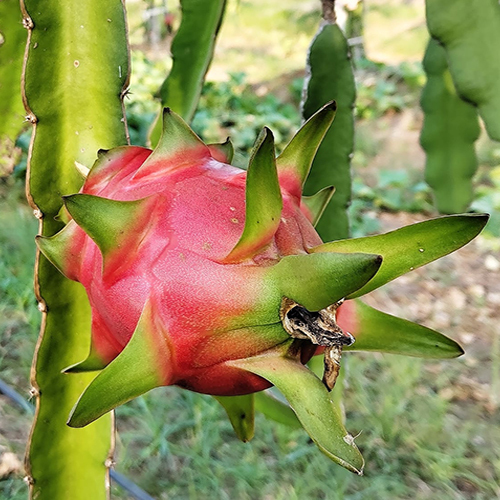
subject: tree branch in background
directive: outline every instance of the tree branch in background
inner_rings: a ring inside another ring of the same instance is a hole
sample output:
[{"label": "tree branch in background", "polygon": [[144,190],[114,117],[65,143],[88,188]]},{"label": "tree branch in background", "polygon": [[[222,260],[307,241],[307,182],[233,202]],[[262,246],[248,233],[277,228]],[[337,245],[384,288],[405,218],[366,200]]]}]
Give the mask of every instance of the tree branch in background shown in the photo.
[{"label": "tree branch in background", "polygon": [[335,0],[321,0],[322,2],[322,16],[324,20],[331,23],[335,23],[336,21],[335,6]]}]

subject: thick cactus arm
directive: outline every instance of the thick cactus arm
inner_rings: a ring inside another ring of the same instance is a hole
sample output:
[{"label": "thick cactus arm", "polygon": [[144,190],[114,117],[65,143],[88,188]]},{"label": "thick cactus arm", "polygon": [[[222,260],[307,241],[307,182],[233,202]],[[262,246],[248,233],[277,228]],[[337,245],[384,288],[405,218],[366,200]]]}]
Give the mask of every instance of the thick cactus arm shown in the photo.
[{"label": "thick cactus arm", "polygon": [[307,95],[302,112],[305,120],[328,101],[336,100],[337,108],[334,122],[326,134],[318,150],[304,188],[304,194],[311,195],[329,185],[335,186],[336,192],[323,214],[316,228],[323,240],[327,241],[349,237],[349,225],[346,211],[351,197],[351,182],[350,163],[354,142],[354,122],[353,109],[355,98],[355,83],[347,41],[337,24],[325,22],[320,28],[310,47],[308,58],[310,77],[307,84]]},{"label": "thick cactus arm", "polygon": [[432,37],[436,38],[445,48],[453,81],[460,96],[476,105],[485,124],[488,134],[493,140],[500,141],[500,59],[498,55],[500,51],[500,6],[497,0],[460,0],[456,1],[426,0],[426,8],[427,24]]},{"label": "thick cactus arm", "polygon": [[[163,84],[160,90],[161,101],[163,106],[168,106],[181,115],[186,121],[190,122],[196,109],[205,77],[213,57],[216,39],[222,22],[226,4],[226,0],[181,0],[182,18],[180,27],[175,37],[171,48],[173,63],[171,72]],[[158,119],[150,133],[150,142],[155,146],[160,136],[161,123]]]},{"label": "thick cactus arm", "polygon": [[[28,198],[41,222],[41,235],[51,237],[62,228],[62,223],[55,220],[62,206],[62,195],[78,192],[83,181],[75,166],[75,161],[90,168],[98,150],[127,143],[121,97],[128,80],[128,53],[124,9],[120,0],[105,2],[94,0],[84,2],[47,0],[42,7],[34,0],[26,0],[22,3],[24,24],[29,27],[29,38],[24,67],[23,97],[30,120],[34,126],[28,169]],[[106,464],[112,452],[112,418],[108,416],[84,430],[74,431],[65,424],[72,406],[84,387],[93,379],[91,374],[64,375],[62,369],[87,355],[89,350],[90,310],[87,297],[81,285],[66,278],[43,256],[39,255],[36,276],[36,292],[43,314],[42,328],[32,372],[32,383],[38,396],[35,422],[31,436],[27,466],[32,497],[41,500],[89,500],[105,500],[108,471]]]},{"label": "thick cactus arm", "polygon": [[14,147],[15,140],[23,127],[25,113],[20,93],[22,65],[27,33],[22,24],[22,16],[18,0],[0,0],[0,114],[1,118],[0,123],[0,172],[9,166],[3,164],[5,158],[8,158]]},{"label": "thick cactus arm", "polygon": [[254,417],[255,413],[254,406],[254,394],[248,394],[250,395],[236,396],[213,396],[224,408],[230,420],[232,426],[238,438],[243,442],[248,442],[254,437]]},{"label": "thick cactus arm", "polygon": [[225,259],[226,262],[236,262],[246,258],[250,258],[267,245],[271,240],[279,226],[283,204],[275,161],[274,140],[272,133],[269,129],[265,128],[259,136],[250,159],[246,182],[246,193],[245,224],[241,238]]},{"label": "thick cactus arm", "polygon": [[482,214],[467,214],[442,217],[410,225],[384,234],[362,238],[335,241],[313,248],[311,252],[365,252],[378,253],[384,258],[379,271],[365,286],[350,294],[348,298],[358,297],[369,292],[402,275],[448,254],[460,248],[469,242],[479,234],[488,221],[488,215]]},{"label": "thick cactus arm", "polygon": [[[116,6],[122,3],[116,0],[105,7],[106,12],[95,2],[74,4],[66,2],[63,10],[58,3],[54,13],[48,8],[39,14],[30,0],[23,3],[34,27],[30,34],[30,43],[25,66],[24,97],[33,121],[39,122],[36,130],[38,143],[32,154],[31,164],[39,162],[44,166],[43,172],[34,168],[29,177],[29,191],[36,191],[35,185],[48,185],[51,181],[61,195],[68,194],[82,184],[81,176],[74,167],[75,160],[87,167],[94,163],[97,149],[108,149],[126,142],[120,95],[128,83],[128,50],[121,41],[125,42],[125,20],[122,12],[120,19],[116,13]],[[61,205],[60,197],[54,196],[50,189],[40,190],[38,204],[46,217],[56,215]],[[118,123],[102,117],[120,116]],[[50,162],[52,157],[57,158],[57,163],[63,168],[54,168],[55,162]],[[44,137],[44,132],[50,126],[53,132]],[[109,43],[109,49],[101,49]],[[57,98],[57,107],[52,100]],[[46,49],[37,52],[41,46]],[[47,100],[47,95],[54,96]]]},{"label": "thick cactus arm", "polygon": [[472,104],[463,100],[457,94],[448,67],[445,50],[436,40],[430,39],[424,59],[424,66],[427,76],[427,82],[422,92],[421,105],[424,112],[424,122],[420,138],[421,144],[426,153],[426,180],[433,190],[437,207],[440,213],[457,213],[466,211],[473,197],[472,178],[476,171],[478,163],[474,143],[478,139],[480,131],[477,110]]},{"label": "thick cactus arm", "polygon": [[432,329],[417,324],[379,311],[365,304],[359,298],[351,301],[346,301],[339,310],[337,318],[339,325],[354,336],[356,340],[351,346],[346,346],[344,350],[357,351],[374,351],[418,357],[439,359],[454,358],[464,354],[463,349],[453,340]]},{"label": "thick cactus arm", "polygon": [[327,391],[320,379],[298,361],[284,355],[277,350],[264,355],[227,363],[256,374],[268,380],[276,386],[284,395],[306,431],[322,452],[335,462],[349,470],[358,474],[363,474],[364,461],[351,436],[344,427],[342,420],[331,399],[331,393]]}]

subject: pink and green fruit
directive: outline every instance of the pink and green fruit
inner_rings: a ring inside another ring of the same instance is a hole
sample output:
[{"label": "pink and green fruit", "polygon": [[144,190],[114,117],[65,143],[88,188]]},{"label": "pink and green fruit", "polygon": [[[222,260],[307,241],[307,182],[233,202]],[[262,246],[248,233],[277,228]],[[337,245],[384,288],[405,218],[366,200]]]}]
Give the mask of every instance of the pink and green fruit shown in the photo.
[{"label": "pink and green fruit", "polygon": [[[154,366],[158,385],[174,384],[199,392],[216,395],[242,395],[270,387],[269,382],[256,375],[229,365],[228,361],[255,356],[291,339],[281,324],[280,307],[284,296],[312,310],[325,308],[361,286],[375,274],[381,262],[379,255],[312,254],[309,250],[323,244],[312,224],[315,214],[302,200],[302,176],[297,166],[289,163],[285,152],[276,164],[272,134],[266,128],[259,139],[247,171],[230,165],[232,153],[230,143],[206,146],[171,110],[164,110],[164,135],[155,151],[140,147],[126,146],[99,153],[99,158],[89,173],[79,194],[65,197],[65,206],[73,220],[53,239],[38,238],[39,246],[68,278],[78,281],[86,288],[92,310],[92,350],[88,359],[69,370],[94,370],[104,368],[122,352],[138,327],[152,349],[147,361]],[[316,117],[313,150],[317,147],[334,114],[332,103]],[[344,261],[356,269],[356,275],[341,287],[338,283]],[[308,342],[300,342],[301,359],[305,363],[315,350]]]},{"label": "pink and green fruit", "polygon": [[[99,152],[97,161],[88,173],[80,193],[63,198],[68,224],[52,238],[36,237],[41,252],[67,277],[84,285],[92,309],[91,346],[89,357],[65,371],[101,371],[76,404],[69,425],[83,426],[120,404],[157,386],[172,385],[215,396],[242,396],[277,385],[291,401],[298,398],[295,376],[329,403],[328,390],[323,393],[303,367],[318,349],[309,339],[293,338],[284,325],[283,304],[287,301],[315,314],[344,299],[357,297],[410,270],[458,248],[474,237],[486,223],[486,216],[462,216],[437,219],[440,230],[421,226],[402,236],[381,235],[382,240],[365,239],[323,243],[313,226],[333,194],[333,188],[326,188],[313,197],[302,197],[302,189],[316,152],[334,117],[336,104],[329,103],[305,123],[280,156],[275,157],[272,133],[265,128],[256,142],[247,171],[231,165],[232,144],[205,145],[177,115],[166,108],[163,118],[163,134],[155,151],[130,145]],[[353,301],[339,307],[338,325],[351,332],[364,350],[383,350],[384,319],[367,320],[374,311]],[[446,358],[462,353],[455,342],[429,329],[422,328],[401,338],[410,346],[408,354],[416,356],[436,348]],[[414,241],[431,245],[425,256],[407,246]],[[448,241],[438,243],[447,227]],[[348,346],[352,336],[338,341]],[[350,468],[360,471],[359,464]]]}]

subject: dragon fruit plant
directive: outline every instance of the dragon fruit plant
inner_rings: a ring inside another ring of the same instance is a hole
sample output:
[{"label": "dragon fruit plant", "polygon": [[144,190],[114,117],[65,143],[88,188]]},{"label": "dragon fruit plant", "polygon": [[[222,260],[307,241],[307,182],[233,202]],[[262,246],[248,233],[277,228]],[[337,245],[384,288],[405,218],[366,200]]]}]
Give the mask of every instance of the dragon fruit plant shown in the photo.
[{"label": "dragon fruit plant", "polygon": [[[362,473],[363,460],[334,407],[331,396],[343,347],[452,358],[463,353],[455,342],[432,330],[383,314],[357,302],[342,303],[465,244],[479,232],[486,222],[486,216],[466,215],[436,219],[381,236],[323,244],[313,226],[334,192],[330,187],[309,198],[302,196],[302,188],[317,150],[334,117],[336,104],[330,102],[309,119],[276,159],[272,133],[265,128],[257,140],[246,171],[231,165],[232,144],[205,145],[179,116],[165,108],[162,137],[154,151],[142,147],[124,146],[101,152],[90,172],[80,168],[86,178],[80,193],[63,197],[68,224],[53,237],[37,236],[38,248],[67,277],[84,285],[92,308],[92,340],[90,354],[84,361],[67,368],[67,372],[102,370],[78,400],[68,422],[71,427],[83,427],[113,408],[157,386],[172,385],[214,396],[246,396],[274,385],[284,393],[305,429],[327,456],[352,471]],[[315,353],[324,351],[325,371],[322,383],[305,365]]]},{"label": "dragon fruit plant", "polygon": [[[246,172],[231,165],[231,144],[205,145],[175,113],[167,111],[152,131],[152,144],[162,137],[154,151],[129,145],[123,99],[129,88],[130,67],[124,0],[44,1],[43,9],[33,0],[0,0],[2,42],[0,53],[0,98],[7,120],[0,124],[0,132],[19,126],[9,118],[25,114],[33,129],[28,162],[27,198],[41,224],[34,290],[43,319],[31,376],[36,413],[28,447],[26,469],[31,498],[54,500],[106,499],[114,450],[112,408],[154,387],[171,384],[214,395],[225,408],[240,439],[249,440],[253,433],[253,401],[262,403],[267,387],[274,385],[284,394],[307,433],[325,454],[351,471],[362,473],[363,460],[341,418],[337,404],[339,388],[335,383],[343,350],[377,351],[447,359],[463,353],[455,342],[428,328],[382,313],[361,302],[359,297],[403,274],[453,251],[475,238],[487,221],[484,215],[458,215],[426,221],[382,235],[349,240],[346,208],[350,198],[350,160],[353,149],[355,87],[349,45],[335,19],[333,0],[322,0],[323,20],[311,45],[307,63],[308,84],[301,114],[308,120],[280,156],[275,158],[272,134],[267,128],[258,139]],[[181,0],[182,21],[172,46],[172,68],[160,91],[162,105],[171,107],[189,122],[193,117],[226,6],[226,0]],[[479,86],[475,95],[464,93],[467,80],[460,63],[480,62],[472,71],[485,77],[476,79],[490,89],[500,80],[483,43],[498,41],[497,17],[484,6],[483,21],[465,29],[434,0],[428,0],[429,28],[445,47],[456,88],[494,121],[496,100],[487,107]],[[429,128],[433,150],[455,187],[458,172],[450,159],[458,144],[451,134],[438,138]],[[305,363],[324,357],[323,381]],[[457,121],[454,113],[434,113],[444,124]],[[336,107],[332,104],[315,111],[334,98],[339,106],[334,126],[329,129]],[[465,6],[459,14],[475,20]],[[22,103],[18,87],[22,67]],[[482,36],[486,25],[490,38]]]}]

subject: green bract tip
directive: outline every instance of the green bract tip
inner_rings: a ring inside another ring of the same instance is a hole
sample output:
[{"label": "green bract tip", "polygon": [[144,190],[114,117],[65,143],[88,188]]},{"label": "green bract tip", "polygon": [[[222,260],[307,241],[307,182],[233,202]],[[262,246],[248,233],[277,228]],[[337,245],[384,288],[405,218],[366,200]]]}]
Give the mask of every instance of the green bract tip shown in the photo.
[{"label": "green bract tip", "polygon": [[92,371],[102,370],[107,365],[102,360],[95,350],[92,346],[89,354],[87,358],[82,361],[69,366],[63,370],[63,373],[78,373]]},{"label": "green bract tip", "polygon": [[171,168],[177,168],[183,164],[188,164],[192,161],[210,157],[210,150],[207,145],[203,142],[180,116],[169,108],[164,108],[163,113],[163,123],[162,134],[158,143],[152,154],[142,165],[133,178],[138,179],[157,174],[160,169],[163,173]]},{"label": "green bract tip", "polygon": [[133,201],[118,201],[86,194],[76,194],[63,197],[66,208],[77,224],[96,242],[104,256],[116,248],[121,246],[121,239],[132,232],[130,228],[135,225],[137,218],[144,214],[148,199]]},{"label": "green bract tip", "polygon": [[334,186],[329,186],[322,189],[315,194],[311,196],[303,196],[302,201],[306,206],[310,210],[312,218],[312,224],[316,226],[329,202],[334,194],[335,190]]},{"label": "green bract tip", "polygon": [[374,351],[426,358],[445,359],[461,356],[464,352],[460,345],[453,340],[436,331],[421,325],[379,311],[365,304],[359,299],[355,299],[348,302],[352,316],[357,319],[351,323],[349,332],[356,338],[356,342],[350,346],[346,346],[345,350],[362,351]]},{"label": "green bract tip", "polygon": [[208,147],[212,156],[217,160],[224,163],[230,164],[234,156],[234,148],[229,136],[224,143],[209,144]]},{"label": "green bract tip", "polygon": [[39,249],[42,253],[62,274],[71,279],[75,279],[74,274],[80,265],[81,253],[79,248],[75,248],[72,252],[75,243],[74,240],[75,232],[78,228],[77,224],[72,220],[58,233],[51,237],[47,237],[39,235],[35,237],[35,241]]},{"label": "green bract tip", "polygon": [[314,374],[297,360],[290,358],[283,348],[278,348],[265,354],[241,360],[229,361],[228,364],[256,374],[266,379],[276,386],[286,398],[306,431],[320,449],[324,453],[331,459],[351,471],[361,475],[363,473],[364,461],[358,449],[354,443],[354,439],[346,430],[332,400],[331,394]]},{"label": "green bract tip", "polygon": [[283,203],[275,162],[274,139],[272,133],[268,128],[264,128],[257,139],[248,167],[246,183],[246,201],[245,224],[242,236],[225,260],[228,264],[252,257],[270,243],[279,225]]},{"label": "green bract tip", "polygon": [[243,442],[248,442],[254,437],[254,417],[255,413],[254,406],[254,394],[247,394],[249,395],[235,396],[213,396],[224,408],[230,420],[232,426],[238,438]]},{"label": "green bract tip", "polygon": [[324,137],[331,125],[335,116],[337,107],[335,101],[331,101],[311,116],[295,135],[276,160],[279,176],[288,176],[293,178],[294,189],[292,193],[296,198],[300,199],[302,192],[302,187],[306,180],[316,153]]},{"label": "green bract tip", "polygon": [[448,254],[456,250],[466,244],[478,235],[486,224],[489,218],[487,214],[460,214],[432,219],[404,227],[384,234],[354,239],[338,240],[312,248],[310,252],[341,252],[345,253],[358,252],[376,253],[383,256],[384,261],[376,277],[359,290],[352,293],[349,298],[357,297],[367,293],[402,275]]}]

